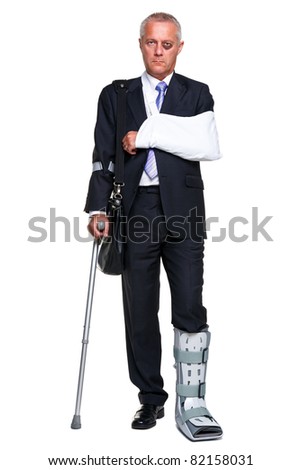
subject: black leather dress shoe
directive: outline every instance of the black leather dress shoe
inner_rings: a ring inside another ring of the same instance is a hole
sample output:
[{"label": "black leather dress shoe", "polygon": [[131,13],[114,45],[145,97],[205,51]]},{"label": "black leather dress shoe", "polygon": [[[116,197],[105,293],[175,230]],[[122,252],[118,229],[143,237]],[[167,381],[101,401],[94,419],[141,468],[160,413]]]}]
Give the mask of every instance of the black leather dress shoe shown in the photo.
[{"label": "black leather dress shoe", "polygon": [[150,404],[143,404],[141,408],[137,411],[135,415],[131,426],[134,429],[147,429],[151,428],[156,425],[156,420],[164,417],[164,406],[158,406]]}]

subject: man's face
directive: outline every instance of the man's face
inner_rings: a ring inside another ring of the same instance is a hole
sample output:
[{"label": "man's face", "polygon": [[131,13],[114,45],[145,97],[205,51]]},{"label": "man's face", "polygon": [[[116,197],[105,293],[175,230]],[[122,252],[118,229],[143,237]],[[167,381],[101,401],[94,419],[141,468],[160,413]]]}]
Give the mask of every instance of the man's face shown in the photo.
[{"label": "man's face", "polygon": [[162,80],[174,70],[176,64],[177,56],[181,51],[183,47],[183,41],[179,42],[177,35],[177,28],[175,24],[171,22],[160,22],[152,21],[146,24],[144,36],[139,39],[140,46],[146,70],[150,75],[160,80]]}]

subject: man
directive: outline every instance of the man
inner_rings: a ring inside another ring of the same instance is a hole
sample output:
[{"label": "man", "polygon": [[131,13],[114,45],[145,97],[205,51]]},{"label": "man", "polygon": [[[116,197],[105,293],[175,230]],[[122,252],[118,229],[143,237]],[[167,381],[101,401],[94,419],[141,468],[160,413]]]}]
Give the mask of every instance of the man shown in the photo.
[{"label": "man", "polygon": [[[154,13],[142,22],[139,43],[146,70],[142,76],[128,81],[126,125],[127,131],[122,141],[125,152],[125,185],[123,189],[123,200],[127,224],[127,241],[125,255],[125,266],[122,279],[127,351],[130,378],[138,388],[141,407],[135,415],[132,424],[132,429],[147,429],[153,427],[158,419],[164,417],[164,404],[168,396],[160,373],[161,355],[161,342],[158,318],[160,261],[162,260],[170,284],[172,303],[172,319],[175,335],[174,353],[177,372],[176,424],[191,441],[220,438],[223,432],[205,406],[205,380],[210,334],[208,330],[206,310],[202,303],[203,265],[203,243],[205,235],[205,218],[202,181],[199,160],[215,160],[220,157],[213,111],[213,100],[207,85],[174,73],[177,57],[183,47],[180,24],[173,16],[165,13]],[[105,211],[113,183],[117,97],[113,85],[108,85],[102,92],[99,99],[93,158],[94,170],[91,177],[85,210],[90,213],[89,231],[95,237],[108,236],[109,224]],[[100,232],[96,226],[99,221],[105,222],[104,232]]]}]

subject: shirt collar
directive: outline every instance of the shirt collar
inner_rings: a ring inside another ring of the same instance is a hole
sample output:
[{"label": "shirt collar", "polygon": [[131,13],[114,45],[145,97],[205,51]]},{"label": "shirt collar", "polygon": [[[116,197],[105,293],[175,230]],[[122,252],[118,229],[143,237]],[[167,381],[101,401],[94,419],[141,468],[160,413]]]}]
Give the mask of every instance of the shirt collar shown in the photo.
[{"label": "shirt collar", "polygon": [[174,73],[175,72],[173,72],[164,78],[164,80],[159,80],[149,74],[145,71],[144,71],[142,75],[142,83],[147,83],[150,88],[151,88],[154,92],[156,87],[159,82],[164,81],[169,87],[169,84]]}]

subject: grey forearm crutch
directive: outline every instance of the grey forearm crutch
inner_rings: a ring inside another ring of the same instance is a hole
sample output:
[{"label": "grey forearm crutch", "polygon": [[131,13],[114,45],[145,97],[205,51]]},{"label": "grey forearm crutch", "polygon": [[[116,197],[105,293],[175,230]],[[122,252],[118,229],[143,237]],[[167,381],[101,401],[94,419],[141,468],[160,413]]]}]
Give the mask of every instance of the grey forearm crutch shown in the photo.
[{"label": "grey forearm crutch", "polygon": [[[98,255],[98,251],[100,240],[98,239],[94,239],[92,251],[92,256],[90,270],[88,290],[87,297],[84,329],[82,343],[82,347],[80,364],[78,382],[76,402],[75,411],[71,425],[71,429],[81,429],[81,423],[80,412],[82,396],[84,378],[87,350],[89,339],[89,335],[91,315],[93,299],[95,279],[97,265]],[[99,231],[103,231],[105,226],[104,222],[100,221],[97,226]]]}]

